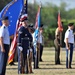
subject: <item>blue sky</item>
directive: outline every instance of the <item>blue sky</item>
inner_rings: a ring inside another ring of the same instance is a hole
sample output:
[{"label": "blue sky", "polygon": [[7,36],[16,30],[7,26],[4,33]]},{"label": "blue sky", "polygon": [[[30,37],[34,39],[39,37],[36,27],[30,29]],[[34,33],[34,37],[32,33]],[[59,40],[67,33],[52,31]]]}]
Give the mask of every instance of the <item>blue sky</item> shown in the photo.
[{"label": "blue sky", "polygon": [[[58,5],[56,6],[60,6],[60,3],[63,1],[67,3],[67,9],[75,8],[75,0],[35,0],[36,2],[40,3],[39,2],[41,1],[42,3],[43,4],[47,2],[48,2]],[[28,0],[28,1],[32,3],[34,0]]]}]

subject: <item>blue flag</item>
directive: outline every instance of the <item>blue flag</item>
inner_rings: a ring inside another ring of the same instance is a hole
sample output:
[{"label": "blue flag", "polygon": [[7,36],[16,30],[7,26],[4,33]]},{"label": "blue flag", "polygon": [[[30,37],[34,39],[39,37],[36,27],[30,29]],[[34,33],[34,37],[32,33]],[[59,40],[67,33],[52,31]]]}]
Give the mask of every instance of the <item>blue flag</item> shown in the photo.
[{"label": "blue flag", "polygon": [[41,14],[40,10],[41,12],[41,7],[39,5],[38,11],[36,17],[35,30],[34,34],[35,32],[34,36],[36,40],[35,43],[36,45],[37,43],[38,37],[40,24],[41,22],[41,17],[40,12]]},{"label": "blue flag", "polygon": [[[10,36],[14,34],[15,33],[16,25],[17,20],[20,12],[24,4],[24,0],[13,0],[8,4],[6,5],[0,13],[0,18],[2,18],[4,16],[8,16],[9,18],[10,24],[8,28],[9,28],[9,30]],[[0,25],[2,25],[1,22],[0,20]]]}]

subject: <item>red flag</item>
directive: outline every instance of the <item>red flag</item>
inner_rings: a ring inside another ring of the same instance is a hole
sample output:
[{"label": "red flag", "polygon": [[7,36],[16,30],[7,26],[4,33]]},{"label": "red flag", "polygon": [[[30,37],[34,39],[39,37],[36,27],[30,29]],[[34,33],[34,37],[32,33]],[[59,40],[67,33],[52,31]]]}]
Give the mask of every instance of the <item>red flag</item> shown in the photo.
[{"label": "red flag", "polygon": [[18,31],[21,26],[22,25],[20,20],[22,19],[20,18],[27,17],[27,0],[26,1],[26,2],[23,7],[18,20],[16,26],[16,30],[13,41],[12,40],[11,46],[9,52],[8,64],[9,64],[13,61],[14,57],[15,50],[17,45],[17,35]]},{"label": "red flag", "polygon": [[61,21],[60,12],[58,14],[58,27],[60,31],[63,31],[63,29]]}]

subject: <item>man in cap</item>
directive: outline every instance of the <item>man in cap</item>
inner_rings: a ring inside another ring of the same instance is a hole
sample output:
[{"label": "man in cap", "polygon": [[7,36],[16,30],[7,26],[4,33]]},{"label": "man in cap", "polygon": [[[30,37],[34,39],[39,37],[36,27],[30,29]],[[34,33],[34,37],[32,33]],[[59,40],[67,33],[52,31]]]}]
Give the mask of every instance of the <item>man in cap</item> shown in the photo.
[{"label": "man in cap", "polygon": [[54,41],[55,51],[55,65],[60,64],[60,45],[61,47],[60,42],[60,33],[61,33],[59,29],[59,27],[57,27],[55,31],[55,37]]},{"label": "man in cap", "polygon": [[43,50],[44,42],[43,29],[43,25],[42,23],[39,29],[39,36],[38,41],[40,45],[40,56],[39,60],[42,61],[43,61],[42,58]]},{"label": "man in cap", "polygon": [[61,47],[60,42],[60,35],[57,35],[55,39],[54,40],[55,52],[55,65],[60,64],[60,45]]},{"label": "man in cap", "polygon": [[[34,52],[33,41],[32,44],[30,46],[29,53],[30,51],[29,58],[29,69],[30,73],[33,73],[32,68],[32,57],[34,61]],[[32,24],[28,26],[29,32],[31,33],[33,40],[34,38],[33,37],[34,29]]]},{"label": "man in cap", "polygon": [[9,49],[10,41],[9,33],[8,29],[9,21],[7,16],[3,16],[5,17],[2,17],[1,21],[2,19],[2,25],[0,29],[0,75],[5,75],[6,70],[6,66],[7,62]]},{"label": "man in cap", "polygon": [[[35,57],[35,64],[34,68],[37,69],[39,68],[39,61],[42,61],[42,57],[43,49],[43,34],[42,36],[43,30],[43,24],[41,24],[39,28],[38,38],[37,43],[37,49],[36,49],[35,49],[36,48],[34,44],[34,50],[34,51],[37,50],[36,51],[35,54],[36,54]],[[34,43],[35,45],[35,42]]]},{"label": "man in cap", "polygon": [[[66,46],[66,68],[73,68],[71,66],[73,53],[73,49],[74,39],[73,28],[74,30],[74,23],[69,23],[68,26],[68,28],[66,32],[65,33],[65,37],[64,41]],[[69,63],[68,60],[68,56],[71,56],[69,58]],[[69,55],[69,54],[70,54],[71,55]]]},{"label": "man in cap", "polygon": [[22,25],[19,30],[18,35],[18,73],[20,74],[24,73],[28,73],[28,69],[27,56],[27,51],[29,48],[30,44],[32,41],[32,37],[28,29],[27,22],[27,17],[26,16],[22,18],[21,19]]}]

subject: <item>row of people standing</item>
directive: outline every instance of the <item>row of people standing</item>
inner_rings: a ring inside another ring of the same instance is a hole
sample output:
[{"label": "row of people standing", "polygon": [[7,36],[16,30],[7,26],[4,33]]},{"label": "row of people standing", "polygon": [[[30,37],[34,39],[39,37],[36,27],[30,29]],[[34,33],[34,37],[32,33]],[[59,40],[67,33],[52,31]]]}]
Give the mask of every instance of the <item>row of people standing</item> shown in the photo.
[{"label": "row of people standing", "polygon": [[[66,68],[73,68],[71,66],[72,62],[73,52],[74,38],[74,34],[73,31],[74,27],[74,23],[69,23],[68,26],[68,28],[65,33],[64,41],[66,49]],[[60,33],[59,28],[57,28],[55,32],[55,38],[54,42],[55,48],[55,64],[60,64],[60,49],[61,45],[60,40],[61,42],[60,38],[61,36],[60,35],[61,31]]]},{"label": "row of people standing", "polygon": [[[30,27],[28,27],[27,18],[28,17],[25,17],[20,19],[22,23],[22,25],[19,30],[18,33],[17,45],[18,57],[18,74],[27,73],[33,73],[32,68],[32,63],[31,65],[32,61],[32,56],[33,58],[34,56],[34,51],[33,40],[32,33],[35,31],[33,30],[32,32]],[[8,58],[9,48],[10,43],[10,39],[8,30],[9,20],[7,16],[4,16],[2,19],[2,27],[0,29],[0,75],[5,75],[7,62]],[[42,50],[40,52],[41,54],[40,55],[41,57],[40,58],[42,61],[42,57],[41,59],[43,50],[43,46],[42,42],[39,42],[40,48],[38,49]],[[36,60],[35,58],[34,68],[37,68],[35,66],[38,64],[38,66],[40,65],[38,63],[40,63],[36,61]],[[42,36],[41,34],[40,39]],[[42,29],[39,30],[42,31]],[[39,53],[37,53],[38,54],[39,56]],[[41,38],[40,40],[42,40]],[[32,55],[33,53],[33,56]]]}]

